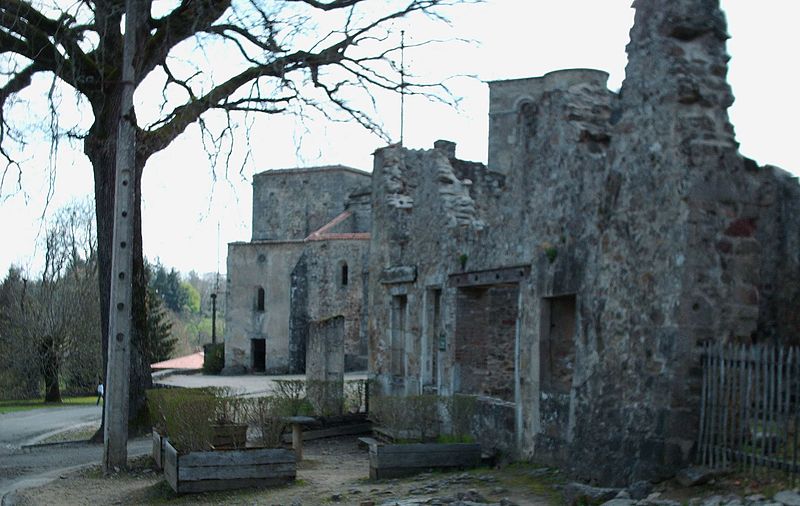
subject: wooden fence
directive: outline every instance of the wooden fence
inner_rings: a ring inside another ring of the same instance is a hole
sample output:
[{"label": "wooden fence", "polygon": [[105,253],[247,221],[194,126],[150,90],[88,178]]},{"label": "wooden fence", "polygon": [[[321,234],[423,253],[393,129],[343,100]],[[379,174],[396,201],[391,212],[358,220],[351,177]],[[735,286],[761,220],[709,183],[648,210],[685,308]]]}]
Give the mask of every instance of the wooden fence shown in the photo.
[{"label": "wooden fence", "polygon": [[748,346],[720,345],[706,345],[703,356],[703,376],[699,434],[698,439],[698,463],[715,468],[735,467],[753,470],[757,467],[768,467],[796,473],[800,471],[798,460],[798,420],[800,416],[800,358],[798,349],[759,345]]}]

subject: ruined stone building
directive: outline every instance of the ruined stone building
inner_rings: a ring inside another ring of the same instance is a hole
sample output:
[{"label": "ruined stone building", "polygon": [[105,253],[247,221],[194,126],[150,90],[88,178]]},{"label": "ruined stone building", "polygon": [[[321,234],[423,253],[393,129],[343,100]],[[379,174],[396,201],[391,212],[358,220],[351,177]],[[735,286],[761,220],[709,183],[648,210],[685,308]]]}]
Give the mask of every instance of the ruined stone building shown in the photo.
[{"label": "ruined stone building", "polygon": [[701,344],[710,341],[777,341],[800,336],[800,184],[787,172],[740,157],[727,111],[734,98],[726,81],[726,24],[715,0],[637,0],[624,84],[618,94],[606,89],[607,73],[595,70],[563,70],[539,77],[489,83],[490,120],[488,165],[457,160],[453,143],[438,142],[432,151],[388,147],[376,152],[372,183],[372,221],[368,285],[370,372],[384,394],[470,394],[479,398],[474,424],[482,443],[514,457],[562,464],[581,477],[611,484],[668,475],[691,460],[698,423]]},{"label": "ruined stone building", "polygon": [[252,241],[229,243],[227,261],[227,303],[225,335],[225,373],[260,372],[275,374],[305,372],[308,329],[313,322],[341,316],[344,322],[344,367],[348,370],[365,370],[367,358],[366,321],[362,316],[362,296],[365,282],[364,269],[369,242],[370,218],[370,174],[343,166],[317,168],[270,170],[255,175],[253,183]]}]

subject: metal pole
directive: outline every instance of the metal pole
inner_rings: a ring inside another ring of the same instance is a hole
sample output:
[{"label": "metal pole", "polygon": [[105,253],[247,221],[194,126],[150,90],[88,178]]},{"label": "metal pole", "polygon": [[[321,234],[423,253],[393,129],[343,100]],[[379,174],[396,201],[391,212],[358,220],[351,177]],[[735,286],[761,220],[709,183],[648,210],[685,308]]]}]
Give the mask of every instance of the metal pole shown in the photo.
[{"label": "metal pole", "polygon": [[104,443],[103,470],[108,474],[127,465],[127,452],[129,395],[130,343],[132,328],[132,264],[135,170],[135,130],[133,110],[134,75],[133,58],[136,45],[135,37],[138,0],[127,0],[122,73],[122,88],[116,159],[114,221],[112,252],[112,278],[110,292],[108,343],[108,362],[106,376],[106,393],[104,421]]},{"label": "metal pole", "polygon": [[400,73],[401,81],[400,85],[401,99],[400,124],[400,146],[403,146],[404,136],[404,113],[405,109],[404,105],[405,99],[405,68],[404,64],[405,42],[405,31],[401,29],[401,62]]},{"label": "metal pole", "polygon": [[216,344],[216,302],[217,296],[216,292],[211,294],[212,306],[212,344]]}]

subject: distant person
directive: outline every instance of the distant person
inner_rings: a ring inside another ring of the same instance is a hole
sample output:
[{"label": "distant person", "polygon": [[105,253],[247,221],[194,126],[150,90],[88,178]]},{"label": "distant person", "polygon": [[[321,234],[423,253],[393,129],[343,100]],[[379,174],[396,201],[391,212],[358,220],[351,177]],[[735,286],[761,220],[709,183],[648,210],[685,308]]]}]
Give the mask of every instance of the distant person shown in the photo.
[{"label": "distant person", "polygon": [[104,402],[104,386],[102,381],[100,381],[97,388],[97,392],[98,396],[96,404],[98,406],[102,398]]}]

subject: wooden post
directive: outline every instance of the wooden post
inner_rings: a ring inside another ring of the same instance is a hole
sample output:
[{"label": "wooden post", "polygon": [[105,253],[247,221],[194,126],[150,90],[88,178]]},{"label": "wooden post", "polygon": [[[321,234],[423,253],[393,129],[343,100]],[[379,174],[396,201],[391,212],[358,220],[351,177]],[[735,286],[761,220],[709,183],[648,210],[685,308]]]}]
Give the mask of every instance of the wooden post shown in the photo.
[{"label": "wooden post", "polygon": [[292,423],[292,445],[295,453],[296,461],[298,462],[302,461],[302,429],[300,423]]},{"label": "wooden post", "polygon": [[106,376],[103,469],[106,474],[127,466],[127,450],[130,367],[130,341],[132,329],[132,266],[135,170],[135,130],[133,108],[134,79],[133,54],[134,56],[138,0],[126,0],[126,22],[123,53],[122,82],[123,90],[121,99],[116,161],[114,223],[112,253],[112,278],[110,292],[108,342],[108,359]]},{"label": "wooden post", "polygon": [[296,458],[296,462],[300,462],[302,459],[303,450],[302,449],[302,443],[303,439],[302,434],[302,424],[310,424],[315,422],[314,417],[302,416],[291,416],[286,418],[286,421],[292,425],[292,446],[294,450]]}]

